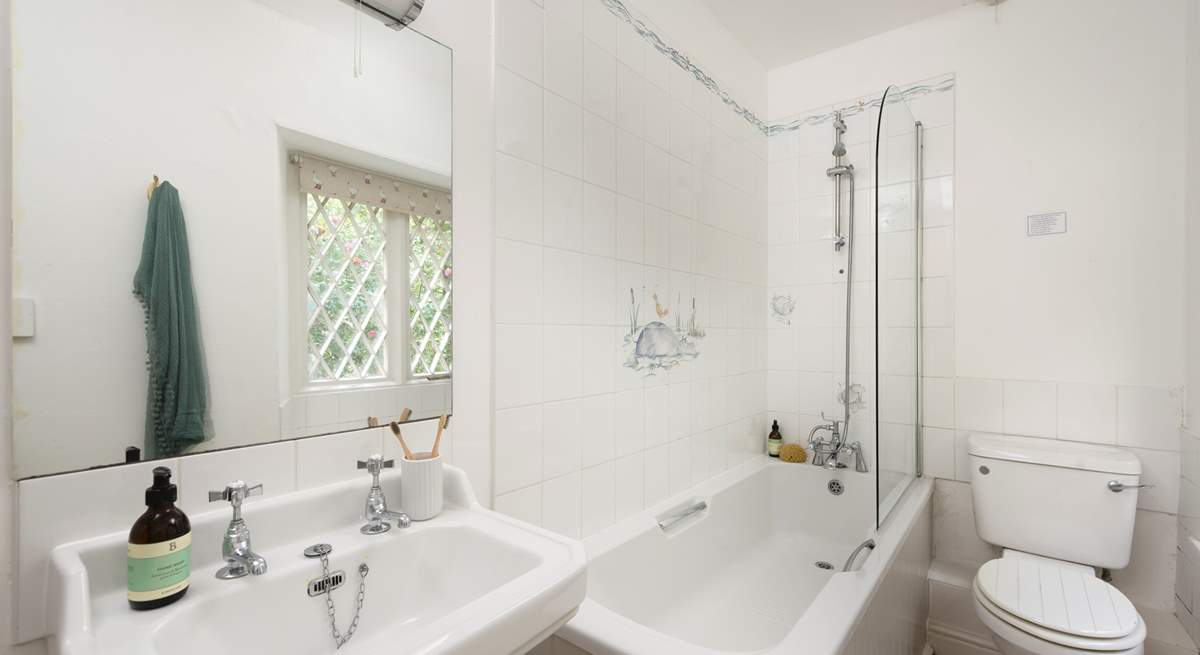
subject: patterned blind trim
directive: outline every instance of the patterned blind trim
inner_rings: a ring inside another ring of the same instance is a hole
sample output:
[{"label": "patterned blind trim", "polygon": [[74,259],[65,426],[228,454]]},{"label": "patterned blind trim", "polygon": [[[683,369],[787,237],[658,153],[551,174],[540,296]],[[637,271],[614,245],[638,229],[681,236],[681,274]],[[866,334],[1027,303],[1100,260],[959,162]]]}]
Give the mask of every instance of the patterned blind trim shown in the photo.
[{"label": "patterned blind trim", "polygon": [[398,178],[383,175],[323,159],[306,153],[297,153],[292,159],[299,169],[299,184],[301,192],[333,197],[344,201],[373,205],[388,210],[450,220],[452,215],[452,204],[451,195],[448,191]]}]

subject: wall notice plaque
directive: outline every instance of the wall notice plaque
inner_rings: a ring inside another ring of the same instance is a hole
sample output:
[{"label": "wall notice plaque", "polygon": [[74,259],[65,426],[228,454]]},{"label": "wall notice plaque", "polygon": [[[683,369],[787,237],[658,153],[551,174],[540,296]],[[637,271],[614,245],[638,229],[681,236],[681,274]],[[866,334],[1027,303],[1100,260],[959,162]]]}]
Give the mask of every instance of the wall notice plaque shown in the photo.
[{"label": "wall notice plaque", "polygon": [[1058,234],[1062,234],[1067,232],[1067,212],[1050,213],[1036,214],[1027,216],[1027,236],[1031,237]]}]

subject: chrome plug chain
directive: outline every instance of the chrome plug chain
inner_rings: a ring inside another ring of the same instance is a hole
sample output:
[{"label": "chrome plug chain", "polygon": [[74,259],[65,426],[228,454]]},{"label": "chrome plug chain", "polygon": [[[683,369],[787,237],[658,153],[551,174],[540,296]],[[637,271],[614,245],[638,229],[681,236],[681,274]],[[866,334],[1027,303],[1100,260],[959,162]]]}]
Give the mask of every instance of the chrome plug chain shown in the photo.
[{"label": "chrome plug chain", "polygon": [[[337,627],[335,605],[331,595],[333,585],[326,585],[324,593],[330,625],[331,633],[337,649],[348,643],[357,630],[365,597],[365,579],[370,569],[364,561],[358,568],[360,582],[357,593],[355,613],[344,636]],[[329,580],[329,565],[328,554],[333,548],[325,544],[319,544],[305,550],[306,557],[319,557],[321,562],[323,580]]]}]

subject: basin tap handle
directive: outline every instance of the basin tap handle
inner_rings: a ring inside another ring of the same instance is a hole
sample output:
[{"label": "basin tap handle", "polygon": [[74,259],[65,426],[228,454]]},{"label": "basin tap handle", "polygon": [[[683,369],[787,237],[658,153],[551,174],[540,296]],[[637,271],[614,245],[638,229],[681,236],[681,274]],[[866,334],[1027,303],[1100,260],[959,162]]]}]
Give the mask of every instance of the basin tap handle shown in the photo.
[{"label": "basin tap handle", "polygon": [[235,522],[241,518],[240,509],[244,499],[251,496],[263,495],[263,484],[258,484],[251,486],[240,480],[229,482],[223,490],[209,491],[208,496],[210,502],[215,502],[223,500],[230,502],[233,509]]},{"label": "basin tap handle", "polygon": [[378,484],[378,477],[382,470],[388,468],[394,468],[395,464],[394,460],[384,460],[381,454],[374,454],[366,460],[361,460],[357,461],[357,469],[366,469],[373,477],[376,484]]}]

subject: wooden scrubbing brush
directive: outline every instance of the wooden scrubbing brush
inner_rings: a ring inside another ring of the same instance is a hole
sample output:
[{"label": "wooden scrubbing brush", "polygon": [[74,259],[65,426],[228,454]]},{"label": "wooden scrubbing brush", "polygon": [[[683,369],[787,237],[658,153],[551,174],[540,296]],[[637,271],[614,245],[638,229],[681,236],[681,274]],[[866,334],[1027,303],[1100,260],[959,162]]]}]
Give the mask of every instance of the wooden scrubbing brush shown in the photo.
[{"label": "wooden scrubbing brush", "polygon": [[783,462],[798,463],[804,463],[807,459],[807,454],[805,448],[799,444],[790,443],[784,445],[780,448],[779,457]]}]

